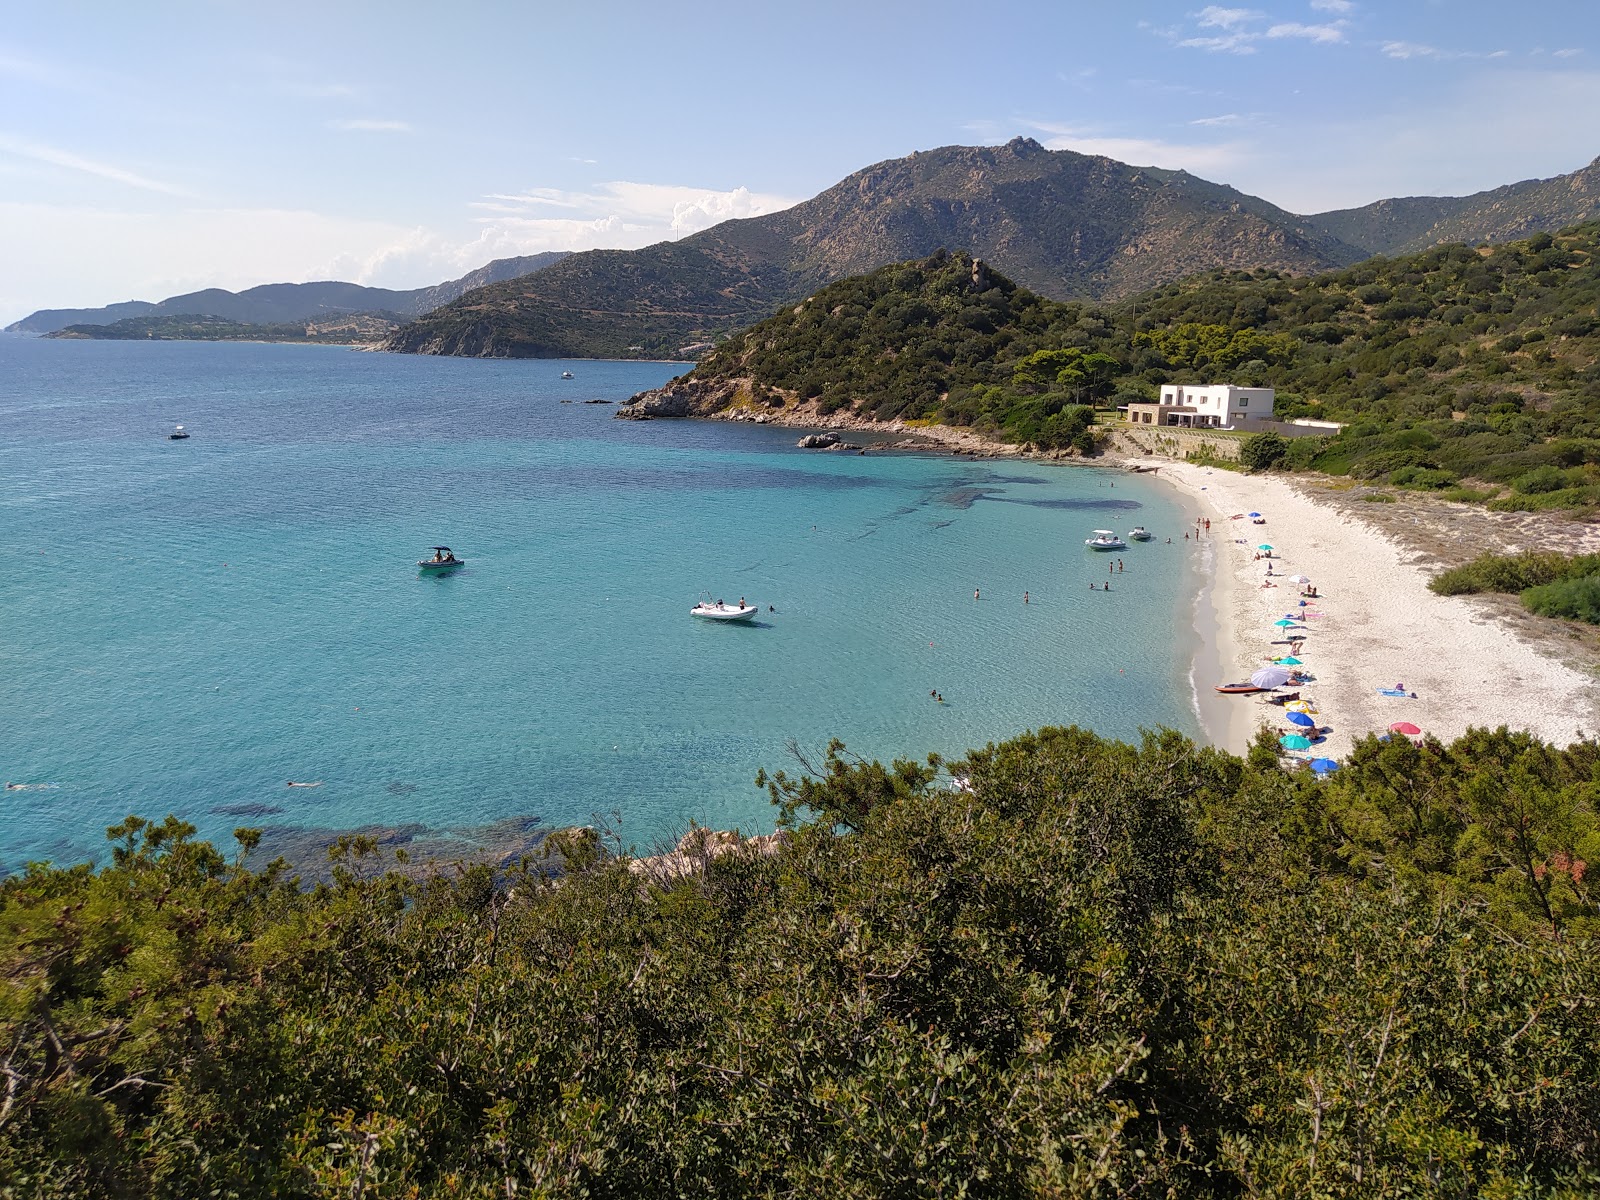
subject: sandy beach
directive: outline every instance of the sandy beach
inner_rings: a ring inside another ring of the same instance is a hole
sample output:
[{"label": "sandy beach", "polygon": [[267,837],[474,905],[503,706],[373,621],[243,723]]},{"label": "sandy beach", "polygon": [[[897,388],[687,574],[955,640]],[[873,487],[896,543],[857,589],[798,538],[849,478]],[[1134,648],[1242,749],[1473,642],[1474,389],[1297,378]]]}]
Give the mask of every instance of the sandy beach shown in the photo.
[{"label": "sandy beach", "polygon": [[[1203,715],[1212,716],[1214,741],[1240,753],[1263,723],[1280,733],[1290,731],[1282,710],[1255,696],[1215,697],[1211,685],[1241,679],[1287,650],[1272,622],[1289,614],[1306,614],[1307,638],[1299,656],[1316,680],[1299,688],[1329,731],[1311,753],[1339,759],[1357,738],[1402,720],[1449,741],[1474,726],[1522,728],[1562,746],[1598,730],[1595,677],[1554,659],[1529,644],[1474,597],[1440,597],[1426,588],[1430,574],[1398,543],[1360,518],[1314,499],[1300,486],[1282,477],[1248,475],[1180,463],[1162,463],[1158,477],[1188,493],[1212,526],[1206,538],[1215,568],[1210,610],[1216,623],[1215,663],[1225,678],[1196,678]],[[1319,594],[1301,607],[1301,587],[1280,581],[1297,573],[1311,578]],[[1402,683],[1408,695],[1394,698],[1380,692]],[[1254,511],[1264,514],[1263,526],[1236,516]],[[1255,557],[1262,542],[1274,547],[1271,560]],[[1196,674],[1205,670],[1208,655],[1201,655]]]}]

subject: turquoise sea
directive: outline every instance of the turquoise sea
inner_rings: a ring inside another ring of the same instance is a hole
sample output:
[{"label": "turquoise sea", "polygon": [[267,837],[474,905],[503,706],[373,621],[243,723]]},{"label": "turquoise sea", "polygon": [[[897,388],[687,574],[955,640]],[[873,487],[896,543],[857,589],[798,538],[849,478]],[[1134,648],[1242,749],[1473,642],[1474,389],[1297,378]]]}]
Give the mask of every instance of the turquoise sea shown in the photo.
[{"label": "turquoise sea", "polygon": [[[789,740],[817,755],[834,734],[866,756],[951,754],[1046,723],[1080,723],[1119,737],[1161,724],[1198,733],[1189,673],[1194,641],[1187,509],[1161,485],[1119,472],[905,454],[837,454],[795,449],[796,431],[712,422],[616,422],[611,405],[684,369],[670,364],[446,359],[259,344],[68,342],[0,336],[0,776],[28,786],[0,791],[0,869],[101,855],[104,826],[128,814],[179,814],[220,839],[241,823],[329,829],[411,821],[451,830],[529,814],[554,827],[618,812],[623,839],[647,847],[694,819],[720,827],[771,828],[771,808],[751,784],[758,767],[792,767]],[[687,616],[700,592],[772,606],[755,627],[710,626]],[[1119,557],[1085,550],[1088,531],[1144,524],[1159,536]],[[420,578],[414,561],[443,541],[468,563],[449,577]],[[1127,566],[1098,591],[1116,557]],[[180,421],[192,439],[166,439]]]}]

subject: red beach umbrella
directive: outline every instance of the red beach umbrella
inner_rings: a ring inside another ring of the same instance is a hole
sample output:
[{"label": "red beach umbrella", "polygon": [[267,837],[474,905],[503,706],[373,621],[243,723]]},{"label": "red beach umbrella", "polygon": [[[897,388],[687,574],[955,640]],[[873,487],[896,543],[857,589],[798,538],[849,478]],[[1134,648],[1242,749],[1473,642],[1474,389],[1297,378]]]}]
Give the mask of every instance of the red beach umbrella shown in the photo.
[{"label": "red beach umbrella", "polygon": [[1413,736],[1418,735],[1422,732],[1419,727],[1409,722],[1397,722],[1389,725],[1389,731],[1408,736]]}]

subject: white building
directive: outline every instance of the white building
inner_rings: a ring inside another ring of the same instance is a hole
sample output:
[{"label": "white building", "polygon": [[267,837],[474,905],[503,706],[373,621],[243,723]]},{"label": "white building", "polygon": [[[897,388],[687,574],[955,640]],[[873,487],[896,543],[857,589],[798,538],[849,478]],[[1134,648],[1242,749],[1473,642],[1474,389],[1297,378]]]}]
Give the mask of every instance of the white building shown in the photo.
[{"label": "white building", "polygon": [[1229,429],[1248,428],[1272,419],[1275,391],[1271,388],[1251,388],[1225,384],[1203,385],[1168,384],[1162,386],[1158,404],[1138,403],[1128,405],[1128,422],[1135,424]]}]

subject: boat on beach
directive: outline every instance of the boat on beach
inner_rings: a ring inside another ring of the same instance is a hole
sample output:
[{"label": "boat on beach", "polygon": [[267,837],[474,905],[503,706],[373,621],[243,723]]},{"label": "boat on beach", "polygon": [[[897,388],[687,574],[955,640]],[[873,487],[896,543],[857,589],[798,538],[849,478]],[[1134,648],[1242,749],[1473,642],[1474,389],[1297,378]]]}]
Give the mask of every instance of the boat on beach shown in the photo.
[{"label": "boat on beach", "polygon": [[464,565],[464,560],[456,557],[449,546],[435,546],[434,558],[418,560],[417,567],[424,572],[437,573],[456,568]]},{"label": "boat on beach", "polygon": [[1140,525],[1131,530],[1127,535],[1129,539],[1139,541],[1146,541],[1151,540],[1152,535],[1144,526]]},{"label": "boat on beach", "polygon": [[1123,550],[1127,548],[1127,543],[1110,530],[1094,530],[1095,536],[1085,541],[1085,545],[1094,550],[1101,551]]},{"label": "boat on beach", "polygon": [[721,600],[712,601],[704,598],[690,609],[690,616],[702,619],[723,622],[749,622],[759,611],[759,606],[746,604],[742,597],[738,604],[730,605]]},{"label": "boat on beach", "polygon": [[1217,685],[1213,689],[1220,694],[1250,694],[1269,691],[1273,689],[1263,687],[1246,681],[1242,682]]}]

